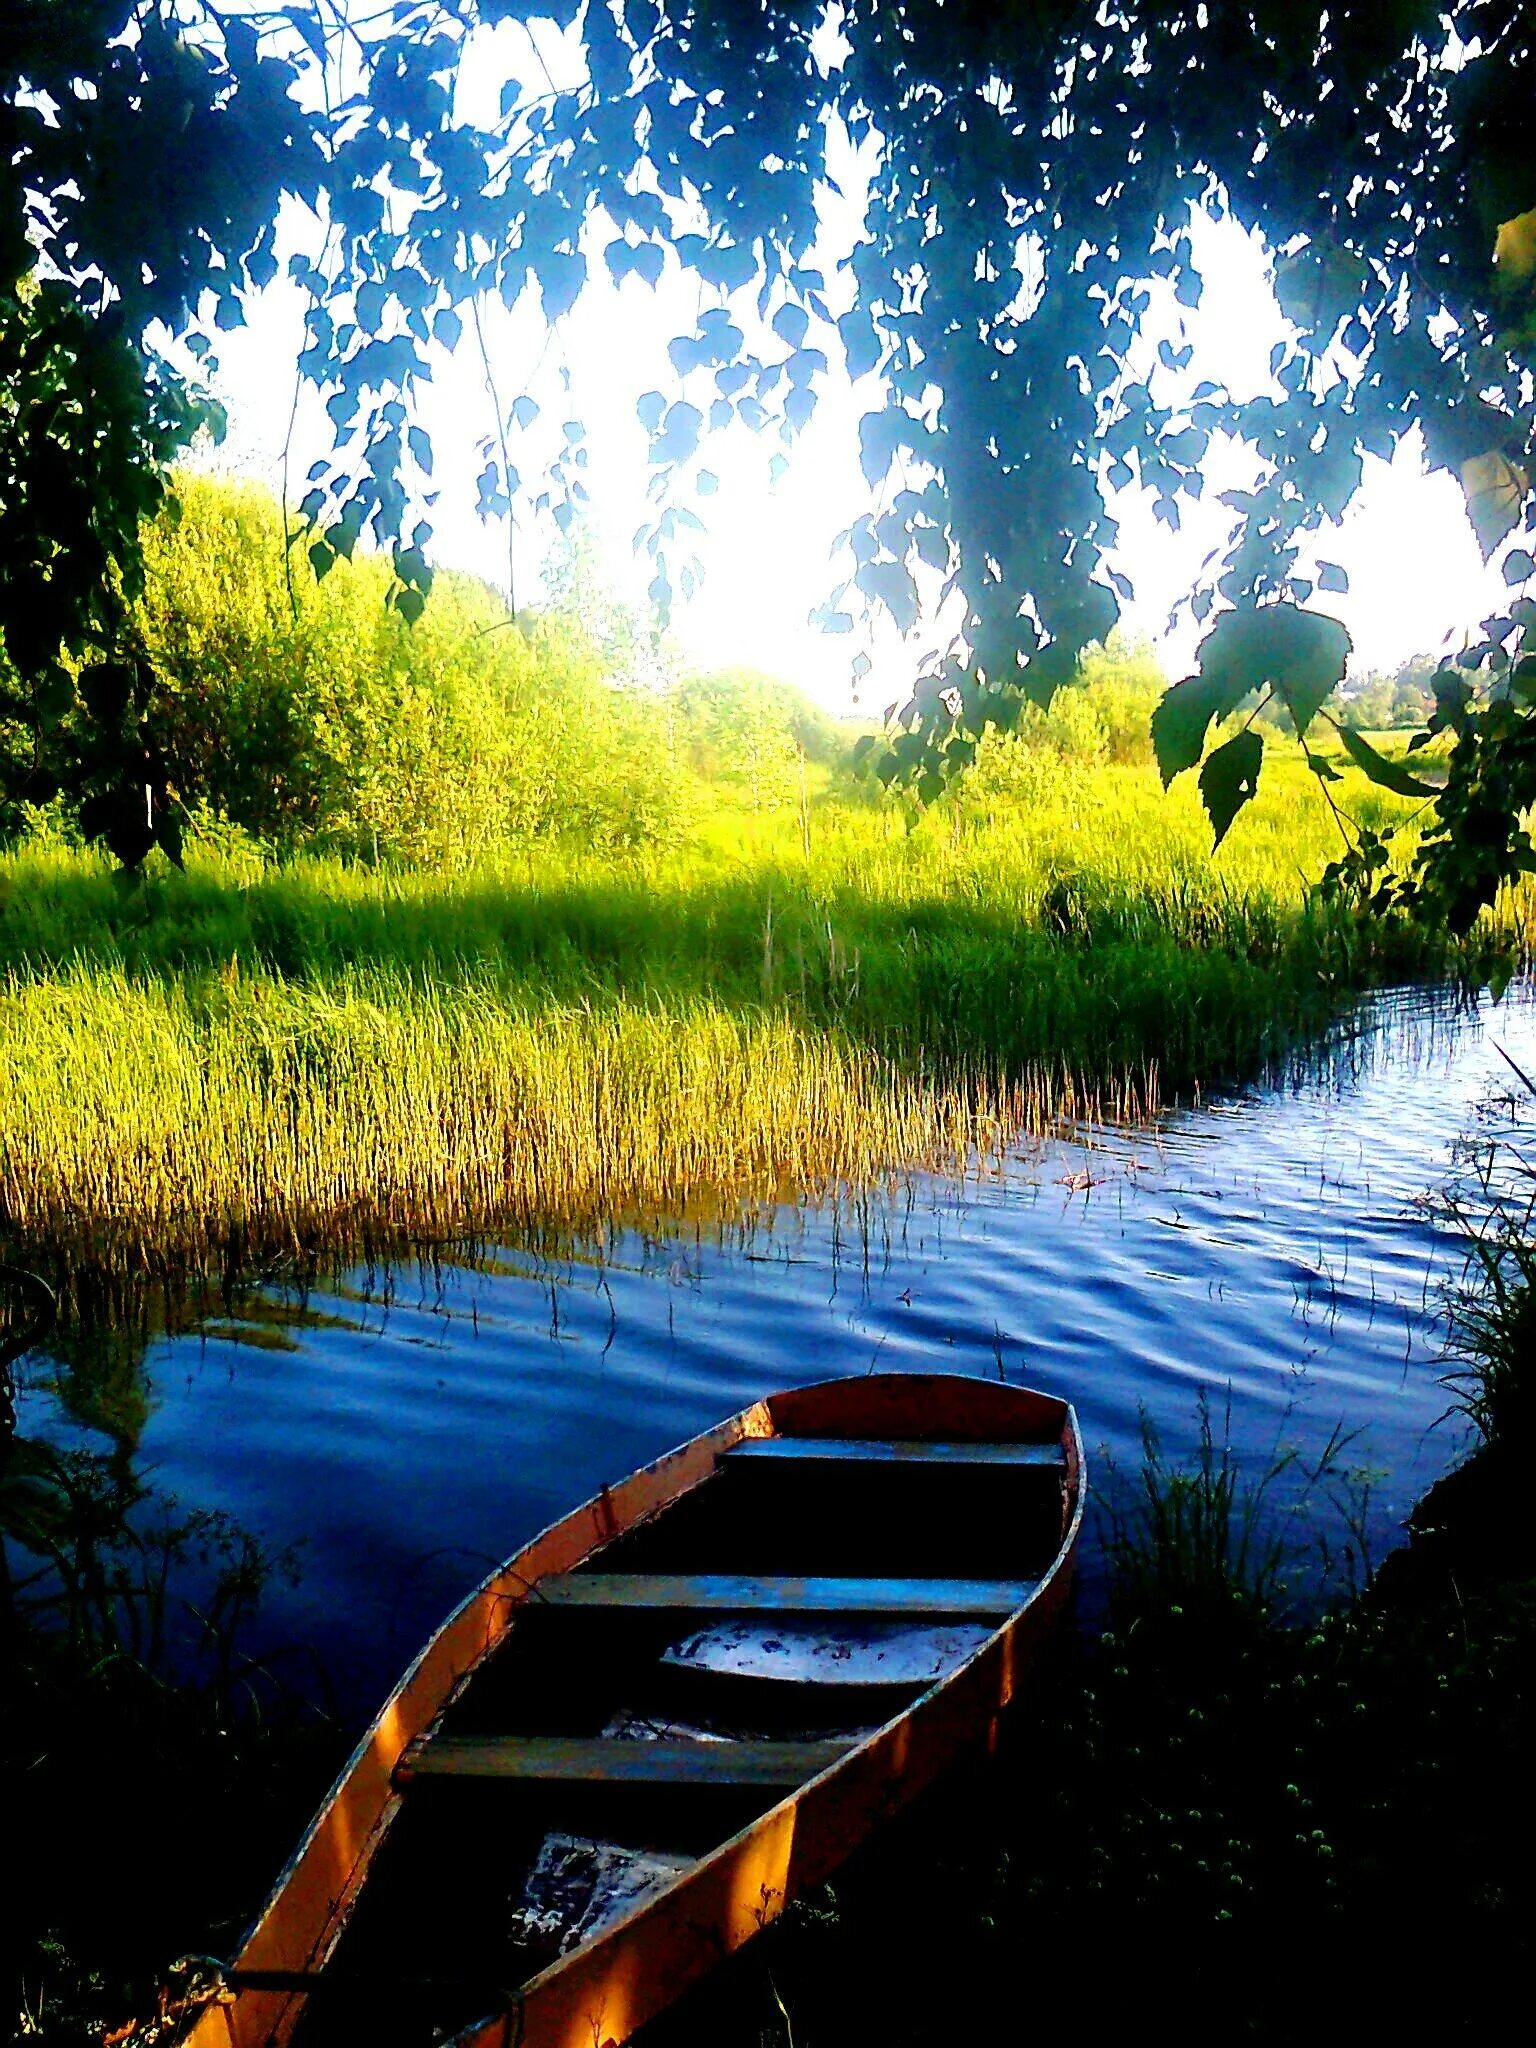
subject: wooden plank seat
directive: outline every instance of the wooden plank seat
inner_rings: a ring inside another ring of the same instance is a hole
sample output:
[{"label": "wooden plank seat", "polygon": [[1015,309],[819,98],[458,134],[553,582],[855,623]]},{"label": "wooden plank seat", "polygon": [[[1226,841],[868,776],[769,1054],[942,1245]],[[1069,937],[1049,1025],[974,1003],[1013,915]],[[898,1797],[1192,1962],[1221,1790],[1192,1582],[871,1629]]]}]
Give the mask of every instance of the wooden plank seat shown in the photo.
[{"label": "wooden plank seat", "polygon": [[1026,1602],[1038,1582],[933,1578],[813,1577],[576,1572],[546,1575],[531,1590],[532,1601],[551,1607],[813,1614],[986,1616],[1001,1620]]},{"label": "wooden plank seat", "polygon": [[982,1443],[775,1436],[743,1439],[721,1454],[724,1460],[840,1461],[856,1464],[936,1464],[940,1465],[1065,1468],[1066,1456],[1063,1443],[995,1442]]},{"label": "wooden plank seat", "polygon": [[652,1784],[793,1789],[832,1765],[860,1738],[786,1741],[655,1741],[615,1738],[438,1736],[410,1744],[395,1769],[395,1784],[402,1788],[422,1778],[632,1784]]}]

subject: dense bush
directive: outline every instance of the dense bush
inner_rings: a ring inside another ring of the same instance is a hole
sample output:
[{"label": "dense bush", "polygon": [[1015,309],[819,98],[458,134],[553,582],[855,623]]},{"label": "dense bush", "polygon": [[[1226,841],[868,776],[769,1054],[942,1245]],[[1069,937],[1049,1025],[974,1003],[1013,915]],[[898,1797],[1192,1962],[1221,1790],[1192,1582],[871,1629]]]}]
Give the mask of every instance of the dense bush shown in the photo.
[{"label": "dense bush", "polygon": [[209,808],[283,851],[305,844],[351,856],[393,855],[459,865],[508,836],[573,830],[598,843],[626,843],[675,837],[690,812],[689,782],[675,772],[668,729],[651,699],[610,686],[599,652],[577,624],[552,615],[509,618],[496,594],[470,577],[443,572],[415,627],[385,605],[389,571],[379,559],[360,555],[317,582],[301,547],[284,554],[279,507],[259,488],[187,477],[180,482],[180,522],[161,521],[147,535],[148,579],[140,616],[158,679],[157,732],[183,802]]},{"label": "dense bush", "polygon": [[[594,847],[677,843],[712,799],[769,811],[799,800],[803,760],[832,765],[847,752],[838,724],[788,684],[744,669],[674,680],[671,651],[597,583],[589,549],[549,578],[550,608],[509,617],[498,593],[467,575],[440,571],[421,619],[413,626],[387,604],[388,567],[362,552],[317,579],[302,544],[285,551],[281,511],[258,486],[187,475],[178,482],[179,509],[146,529],[146,589],[137,616],[155,678],[149,733],[176,798],[204,835],[231,827],[285,857],[302,848],[352,859],[392,858],[462,868],[508,841],[569,834]],[[0,759],[19,798],[0,819],[0,832],[36,829],[39,816],[24,803],[36,739],[21,719],[9,719],[0,689]],[[69,833],[71,803],[53,802],[47,822]],[[59,780],[43,772],[32,779],[45,795]],[[68,727],[52,743],[68,753]]]},{"label": "dense bush", "polygon": [[754,810],[773,810],[795,802],[800,791],[802,759],[833,762],[841,748],[835,723],[788,684],[747,668],[733,668],[685,678],[676,695],[679,738],[693,772]]},{"label": "dense bush", "polygon": [[1043,784],[1058,781],[1063,761],[1090,767],[1148,763],[1152,758],[1149,719],[1168,681],[1149,646],[1112,635],[1107,646],[1089,649],[1071,683],[1057,691],[1048,710],[1027,704],[1013,733],[992,732],[982,741],[958,791],[963,801],[984,806],[1035,801]]}]

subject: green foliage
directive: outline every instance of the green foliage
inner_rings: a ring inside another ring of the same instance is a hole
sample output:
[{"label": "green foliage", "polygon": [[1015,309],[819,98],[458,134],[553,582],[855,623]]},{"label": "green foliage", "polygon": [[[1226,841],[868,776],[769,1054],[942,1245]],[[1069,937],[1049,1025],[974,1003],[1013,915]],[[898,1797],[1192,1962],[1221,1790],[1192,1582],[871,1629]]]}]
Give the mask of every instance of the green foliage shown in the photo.
[{"label": "green foliage", "polygon": [[1485,1440],[1520,1446],[1522,1457],[1536,1438],[1536,1247],[1529,1212],[1515,1225],[1507,1216],[1480,1232],[1474,1243],[1471,1280],[1453,1305],[1452,1352],[1457,1364],[1448,1380],[1457,1408],[1469,1417]]},{"label": "green foliage", "polygon": [[1351,681],[1341,693],[1338,711],[1340,722],[1369,731],[1383,731],[1395,728],[1416,729],[1423,725],[1433,710],[1432,679],[1437,665],[1433,657],[1419,656],[1404,663],[1391,675],[1371,674]]},{"label": "green foliage", "polygon": [[[1153,715],[1152,738],[1164,783],[1201,762],[1209,727],[1235,713],[1251,697],[1277,698],[1288,714],[1292,729],[1303,738],[1314,716],[1342,678],[1350,649],[1349,635],[1338,622],[1283,601],[1257,610],[1234,610],[1223,614],[1202,644],[1200,672],[1171,687]],[[1239,810],[1255,794],[1264,747],[1251,716],[1244,731],[1225,740],[1205,761],[1198,783],[1219,846]]]},{"label": "green foliage", "polygon": [[[60,772],[118,744],[128,701],[158,774],[153,821],[178,858],[184,827],[239,833],[286,856],[303,847],[371,860],[393,858],[463,867],[510,840],[570,833],[592,847],[674,843],[699,815],[708,784],[759,809],[799,801],[802,755],[835,766],[847,751],[834,723],[791,686],[746,670],[671,682],[664,653],[597,583],[589,555],[574,548],[554,574],[551,609],[512,620],[496,593],[464,575],[441,574],[414,624],[385,604],[389,566],[364,548],[318,577],[301,549],[284,552],[280,506],[261,488],[184,474],[177,479],[177,512],[146,527],[143,588],[130,616],[142,654],[136,666],[97,664],[78,673],[80,702],[36,758]],[[18,762],[36,756],[36,736],[15,719],[0,722],[0,747]],[[91,790],[76,784],[62,810],[94,838]],[[39,809],[17,797],[0,810],[0,824],[15,834]],[[142,787],[131,791],[141,831],[147,814]]]},{"label": "green foliage", "polygon": [[1372,745],[1359,730],[1347,725],[1339,725],[1338,734],[1341,745],[1351,761],[1379,787],[1409,798],[1434,796],[1434,787],[1415,774],[1400,761],[1383,754]]},{"label": "green foliage", "polygon": [[170,789],[186,815],[223,821],[286,854],[304,845],[371,860],[385,856],[463,866],[512,838],[571,831],[593,844],[647,843],[677,837],[696,807],[689,776],[679,771],[658,697],[610,682],[604,654],[575,619],[527,614],[515,623],[493,592],[466,576],[442,575],[414,625],[385,604],[388,564],[362,550],[318,579],[301,551],[284,554],[279,506],[263,490],[184,475],[178,482],[180,517],[147,530],[145,587],[134,617],[152,676],[145,719]]},{"label": "green foliage", "polygon": [[800,800],[803,760],[836,766],[845,750],[834,721],[791,685],[749,669],[736,668],[684,678],[674,698],[679,740],[697,775],[754,810],[784,808]]},{"label": "green foliage", "polygon": [[[1402,907],[1428,913],[1454,933],[1466,933],[1500,891],[1536,871],[1536,850],[1527,824],[1536,793],[1536,656],[1526,656],[1512,668],[1499,642],[1493,636],[1452,664],[1447,662],[1434,674],[1435,709],[1425,727],[1408,742],[1411,756],[1440,738],[1447,742],[1443,783],[1433,797],[1433,810],[1406,871],[1394,869],[1381,834],[1363,827],[1348,850],[1324,874],[1325,891],[1353,897],[1380,912]],[[1404,788],[1408,773],[1399,761],[1382,762],[1357,735],[1345,741],[1352,755],[1383,788]],[[1474,673],[1485,666],[1496,680],[1480,689]],[[1484,621],[1489,634],[1504,621]]]},{"label": "green foliage", "polygon": [[[1202,1657],[1214,1662],[1288,1618],[1304,1586],[1316,1602],[1318,1565],[1305,1534],[1308,1511],[1334,1504],[1329,1490],[1350,1477],[1342,1462],[1349,1444],[1340,1436],[1325,1446],[1312,1471],[1303,1470],[1295,1453],[1281,1450],[1257,1476],[1244,1471],[1231,1442],[1229,1414],[1218,1436],[1207,1392],[1197,1398],[1197,1441],[1192,1459],[1176,1465],[1167,1458],[1155,1427],[1142,1417],[1142,1466],[1133,1481],[1114,1470],[1109,1475],[1106,1547],[1111,1572],[1110,1623],[1117,1631],[1176,1629],[1182,1638],[1200,1640]],[[1363,1561],[1355,1558],[1350,1591],[1364,1574]]]},{"label": "green foliage", "polygon": [[[1024,703],[1011,730],[992,729],[977,742],[974,754],[952,784],[952,798],[965,812],[990,811],[1000,805],[1039,804],[1048,815],[1075,778],[1101,768],[1151,764],[1150,718],[1168,681],[1148,646],[1126,641],[1117,632],[1107,645],[1087,649],[1072,679],[1054,695],[1048,708]],[[862,758],[868,767],[886,756],[881,747],[866,747]]]},{"label": "green foliage", "polygon": [[1214,831],[1215,845],[1219,847],[1240,810],[1256,793],[1263,754],[1263,741],[1257,732],[1249,730],[1237,734],[1217,748],[1206,758],[1199,779],[1199,789]]},{"label": "green foliage", "polygon": [[660,692],[675,684],[676,657],[651,618],[615,595],[603,574],[591,528],[584,521],[571,523],[542,565],[545,610],[568,622],[593,649],[605,679],[616,686]]},{"label": "green foliage", "polygon": [[139,524],[163,504],[167,460],[199,427],[220,425],[215,408],[153,357],[142,358],[118,313],[87,318],[63,280],[17,271],[0,254],[0,812],[66,795],[92,835],[105,841],[122,861],[134,865],[154,844],[179,857],[179,821],[168,800],[166,769],[145,716],[152,679],[143,661],[117,653],[127,637],[125,604],[142,583]]},{"label": "green foliage", "polygon": [[[1507,1471],[1525,1470],[1536,1436],[1536,1161],[1522,1145],[1505,1141],[1479,1161],[1475,1187],[1453,1191],[1448,1219],[1467,1236],[1468,1256],[1462,1283],[1451,1292],[1448,1353],[1451,1363],[1445,1382],[1456,1410],[1467,1417]],[[1517,1102],[1536,1103],[1536,1080],[1516,1066]]]},{"label": "green foliage", "polygon": [[[31,537],[18,560],[78,562],[29,617],[33,568],[0,589],[0,613],[29,721],[42,733],[68,712],[59,648],[134,663],[109,598],[119,571],[130,579],[147,479],[196,418],[187,393],[142,340],[155,320],[207,352],[275,269],[274,222],[283,193],[332,223],[323,250],[288,260],[308,305],[300,374],[323,398],[338,441],[302,503],[309,562],[324,575],[370,534],[392,560],[391,604],[416,619],[429,586],[431,444],[410,411],[434,343],[453,346],[485,297],[535,293],[553,323],[581,292],[591,264],[653,286],[675,263],[703,289],[695,324],[670,347],[678,386],[640,401],[655,473],[653,514],[642,532],[658,606],[688,586],[703,433],[734,422],[793,441],[835,352],[885,382],[859,433],[865,478],[886,493],[845,534],[848,574],[829,614],[845,623],[844,599],[912,624],[920,574],[942,574],[959,624],[954,644],[919,682],[887,760],[891,775],[930,795],[1025,698],[1043,708],[1128,595],[1101,486],[1140,483],[1161,522],[1177,528],[1215,439],[1242,440],[1255,454],[1255,485],[1223,495],[1231,526],[1188,597],[1197,619],[1293,615],[1280,687],[1305,728],[1333,665],[1331,648],[1299,658],[1300,607],[1343,584],[1336,567],[1301,567],[1377,456],[1417,424],[1433,462],[1459,474],[1485,553],[1502,544],[1530,505],[1536,303],[1532,169],[1522,138],[1532,52],[1522,0],[1193,9],[1012,8],[982,30],[967,9],[855,3],[841,9],[835,58],[816,44],[821,14],[780,5],[726,5],[709,33],[642,0],[555,12],[581,33],[586,59],[555,85],[533,58],[478,123],[466,114],[498,24],[547,14],[546,0],[385,0],[358,16],[305,0],[243,18],[194,0],[137,9],[61,0],[22,13],[0,80],[10,139],[0,191],[0,293],[10,337],[23,279],[36,268],[65,337],[72,402],[123,427],[126,457],[44,477],[11,460],[0,515]],[[1261,232],[1290,327],[1272,355],[1270,387],[1247,399],[1189,378],[1183,314],[1202,297],[1190,236],[1195,206]],[[1451,804],[1412,902],[1468,918],[1502,886],[1509,818],[1490,857],[1477,835],[1521,783],[1490,768],[1533,715],[1520,697],[1475,739],[1478,815]],[[568,531],[586,499],[579,420],[544,479],[526,485],[511,460],[534,403],[521,393],[499,403],[479,482],[481,509],[501,516],[522,493]],[[836,131],[873,150],[866,230],[834,292],[817,265],[825,137]],[[134,761],[95,819],[131,857],[143,835],[127,797],[151,762]],[[1525,619],[1490,627],[1490,671],[1527,659]],[[12,423],[29,418],[24,345],[5,380]],[[139,432],[154,379],[166,395],[165,436]],[[1219,805],[1250,797],[1256,776],[1209,778]],[[1185,693],[1169,760],[1194,767]],[[754,288],[768,339],[737,316]]]}]

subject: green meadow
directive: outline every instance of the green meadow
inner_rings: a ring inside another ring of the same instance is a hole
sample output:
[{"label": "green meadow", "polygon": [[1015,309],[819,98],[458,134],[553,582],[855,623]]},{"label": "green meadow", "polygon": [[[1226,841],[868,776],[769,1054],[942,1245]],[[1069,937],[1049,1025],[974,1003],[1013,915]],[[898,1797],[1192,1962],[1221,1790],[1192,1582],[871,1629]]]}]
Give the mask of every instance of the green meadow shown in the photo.
[{"label": "green meadow", "polygon": [[532,841],[451,873],[303,855],[278,864],[194,844],[186,866],[126,887],[100,857],[65,845],[25,844],[0,861],[0,1196],[10,1240],[128,1270],[322,1247],[343,1249],[722,1201],[952,1161],[1063,1116],[1142,1114],[1173,1093],[1253,1070],[1320,1027],[1358,986],[1443,965],[1406,929],[1362,925],[1310,902],[1304,880],[1326,857],[1328,825],[1299,762],[1273,785],[1214,865],[1197,808],[1142,767],[1057,768],[1047,803],[944,810],[918,822],[829,796],[792,818],[717,811],[685,846],[620,852]]},{"label": "green meadow", "polygon": [[[480,585],[445,577],[415,630],[385,611],[380,565],[360,560],[319,585],[286,571],[260,494],[189,481],[180,528],[156,537],[143,618],[165,682],[161,715],[190,818],[183,871],[158,856],[131,880],[77,841],[66,808],[17,812],[0,866],[0,1225],[7,1243],[63,1273],[173,1271],[720,1205],[966,1159],[1062,1117],[1143,1115],[1177,1094],[1252,1072],[1307,1041],[1364,985],[1449,969],[1444,943],[1318,902],[1311,887],[1340,841],[1299,750],[1270,749],[1261,791],[1215,859],[1193,790],[1161,791],[1145,735],[1160,679],[1134,649],[1098,655],[1051,709],[989,745],[950,796],[920,815],[853,774],[848,737],[792,690],[758,676],[666,677],[633,621],[571,579],[565,611],[507,621]],[[1410,806],[1345,778],[1335,794],[1379,825],[1409,820]],[[1501,939],[1525,948],[1527,907],[1512,903]]]}]

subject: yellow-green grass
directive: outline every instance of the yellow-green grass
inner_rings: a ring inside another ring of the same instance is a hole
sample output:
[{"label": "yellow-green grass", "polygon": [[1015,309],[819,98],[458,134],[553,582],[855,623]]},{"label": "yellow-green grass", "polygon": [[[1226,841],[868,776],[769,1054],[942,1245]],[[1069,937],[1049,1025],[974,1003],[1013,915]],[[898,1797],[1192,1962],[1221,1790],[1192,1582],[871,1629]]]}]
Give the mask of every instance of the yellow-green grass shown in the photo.
[{"label": "yellow-green grass", "polygon": [[1326,810],[1299,764],[1280,760],[1216,862],[1191,792],[1163,796],[1151,771],[1042,762],[1026,803],[972,793],[909,826],[890,811],[826,801],[797,817],[719,816],[687,847],[620,858],[546,843],[515,847],[465,875],[299,863],[280,868],[204,848],[183,877],[166,871],[128,889],[94,855],[36,843],[0,860],[0,1235],[68,1272],[158,1270],[604,1218],[869,1178],[906,1165],[953,1161],[1064,1114],[1144,1112],[1164,1092],[1249,1071],[1323,1023],[1352,988],[1443,966],[1440,951],[1407,930],[1321,911],[1305,891],[1334,846]]},{"label": "yellow-green grass", "polygon": [[667,1008],[620,1001],[535,1008],[484,977],[437,989],[384,972],[345,977],[324,988],[267,979],[170,988],[94,971],[11,988],[5,997],[7,1036],[10,1113],[4,1164],[10,1229],[28,1239],[84,1238],[111,1268],[140,1265],[168,1245],[194,1260],[336,1243],[365,1246],[510,1225],[524,1228],[677,1204],[724,1191],[764,1193],[828,1178],[866,1180],[903,1158],[955,1159],[1048,1110],[1080,1106],[1067,1088],[974,1088],[902,1072],[834,1033],[808,1031],[772,1009],[739,1013],[693,996]]}]

